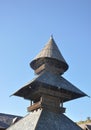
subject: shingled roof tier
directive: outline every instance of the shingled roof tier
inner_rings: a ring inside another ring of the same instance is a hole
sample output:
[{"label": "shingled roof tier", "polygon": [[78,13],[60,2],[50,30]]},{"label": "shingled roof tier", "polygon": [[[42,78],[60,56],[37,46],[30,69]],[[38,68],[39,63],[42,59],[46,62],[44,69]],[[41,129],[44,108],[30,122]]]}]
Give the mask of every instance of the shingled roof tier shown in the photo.
[{"label": "shingled roof tier", "polygon": [[37,111],[33,111],[35,112],[29,114],[25,117],[13,125],[6,130],[23,130],[21,129],[26,130],[83,130],[71,120],[66,116],[63,114],[58,114],[48,111],[44,109],[42,110],[42,109]]},{"label": "shingled roof tier", "polygon": [[0,113],[0,129],[3,129],[4,130],[13,124],[13,119],[17,117],[17,118],[19,121],[22,117],[14,115],[6,114]]},{"label": "shingled roof tier", "polygon": [[34,70],[38,68],[40,66],[46,62],[50,62],[55,65],[59,67],[59,68],[63,68],[64,72],[68,69],[68,65],[62,55],[55,42],[52,36],[51,36],[48,42],[45,46],[40,52],[34,59],[30,64],[30,65]]},{"label": "shingled roof tier", "polygon": [[39,91],[38,90],[38,88],[42,87],[41,86],[46,88],[48,89],[52,89],[56,91],[60,91],[60,92],[62,91],[63,93],[63,91],[71,95],[71,98],[69,99],[65,98],[64,101],[64,102],[67,101],[81,97],[86,96],[86,94],[76,87],[71,83],[61,76],[60,75],[56,75],[52,73],[48,72],[44,72],[42,73],[35,78],[30,82],[28,83],[23,87],[12,95],[23,97],[26,99],[30,99],[28,100],[35,98],[36,98],[37,94],[36,94],[33,96],[34,91],[33,90]]}]

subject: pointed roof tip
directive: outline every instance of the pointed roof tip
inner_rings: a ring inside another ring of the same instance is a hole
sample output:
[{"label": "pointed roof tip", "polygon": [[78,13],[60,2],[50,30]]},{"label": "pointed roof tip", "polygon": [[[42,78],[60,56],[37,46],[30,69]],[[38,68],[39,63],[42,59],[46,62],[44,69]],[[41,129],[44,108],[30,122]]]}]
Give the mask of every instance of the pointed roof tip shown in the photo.
[{"label": "pointed roof tip", "polygon": [[[52,34],[51,34],[48,42],[46,43],[49,43],[49,41],[53,41],[51,42],[53,43],[57,44],[56,43],[54,39],[54,35]],[[56,44],[56,46],[57,46],[57,45]]]},{"label": "pointed roof tip", "polygon": [[50,39],[53,39],[53,34],[51,34]]},{"label": "pointed roof tip", "polygon": [[61,53],[57,45],[56,44],[56,43],[53,37],[53,34],[51,34],[50,38],[46,45],[44,47],[40,52],[34,59],[30,64],[31,67],[34,68],[33,65],[34,67],[37,62],[35,61],[43,60],[43,58],[49,58],[55,60],[56,60],[60,63],[58,64],[63,64],[63,65],[65,69],[65,72],[68,68],[69,67]]}]

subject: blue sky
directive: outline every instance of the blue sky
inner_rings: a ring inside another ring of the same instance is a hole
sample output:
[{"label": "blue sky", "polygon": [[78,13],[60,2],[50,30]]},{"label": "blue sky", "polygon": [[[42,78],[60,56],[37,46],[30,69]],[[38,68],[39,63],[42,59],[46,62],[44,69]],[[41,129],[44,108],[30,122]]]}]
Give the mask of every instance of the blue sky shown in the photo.
[{"label": "blue sky", "polygon": [[[0,109],[0,113],[7,113],[25,116],[27,112],[26,108],[29,106],[30,102],[26,100],[14,96],[10,97],[9,96],[24,85],[29,81],[35,76],[33,71],[30,67],[29,64],[32,60],[39,52],[44,46],[49,39],[52,33],[56,42],[64,57],[69,65],[69,69],[63,76],[72,83],[91,97],[91,37],[91,1],[89,0],[36,0],[0,0],[0,104],[1,102]],[[82,98],[78,99],[65,103],[64,105],[67,109],[65,114],[70,117],[73,121],[83,120],[90,116],[91,118],[91,99],[87,97]]]}]

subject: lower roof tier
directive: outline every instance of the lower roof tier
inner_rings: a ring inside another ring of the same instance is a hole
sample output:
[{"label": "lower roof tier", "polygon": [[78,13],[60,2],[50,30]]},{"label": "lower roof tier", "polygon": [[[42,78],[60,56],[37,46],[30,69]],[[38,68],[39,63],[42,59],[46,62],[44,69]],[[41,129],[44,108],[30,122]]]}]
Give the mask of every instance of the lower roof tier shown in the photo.
[{"label": "lower roof tier", "polygon": [[47,111],[49,110],[42,109],[41,110],[35,111],[30,113],[23,118],[13,125],[12,125],[6,130],[23,130],[21,129],[26,130],[82,130],[79,126],[66,116],[63,114],[57,114],[53,112]]}]

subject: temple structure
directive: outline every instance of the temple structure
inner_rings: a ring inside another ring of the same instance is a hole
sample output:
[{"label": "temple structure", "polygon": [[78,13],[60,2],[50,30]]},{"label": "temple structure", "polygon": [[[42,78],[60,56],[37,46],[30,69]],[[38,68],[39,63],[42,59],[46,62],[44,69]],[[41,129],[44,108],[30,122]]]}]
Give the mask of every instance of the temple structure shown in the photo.
[{"label": "temple structure", "polygon": [[45,46],[41,51],[34,59],[30,64],[31,67],[34,71],[36,75],[36,77],[31,81],[14,93],[13,95],[17,96],[22,97],[25,99],[31,100],[30,101],[30,105],[27,109],[29,113],[28,115],[20,120],[9,128],[6,130],[21,130],[22,128],[25,130],[72,130],[70,129],[76,130],[80,130],[82,129],[78,126],[71,120],[66,116],[62,113],[65,113],[65,109],[67,108],[64,108],[63,103],[74,99],[86,96],[86,94],[72,84],[64,78],[63,79],[62,74],[67,70],[69,66],[68,65],[57,46],[52,36],[51,36],[48,42]]}]

